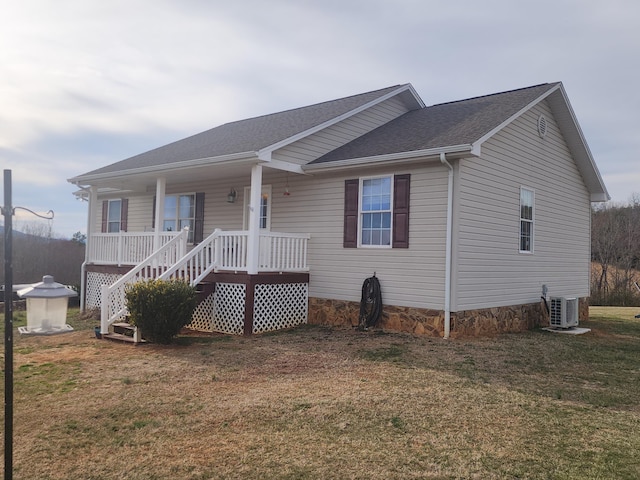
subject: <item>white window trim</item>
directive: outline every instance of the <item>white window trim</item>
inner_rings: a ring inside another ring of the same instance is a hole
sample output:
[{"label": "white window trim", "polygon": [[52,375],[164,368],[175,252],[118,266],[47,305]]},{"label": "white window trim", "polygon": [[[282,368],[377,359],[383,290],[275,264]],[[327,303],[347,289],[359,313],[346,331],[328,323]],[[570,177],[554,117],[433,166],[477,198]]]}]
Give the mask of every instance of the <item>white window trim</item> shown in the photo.
[{"label": "white window trim", "polygon": [[[272,191],[272,185],[263,185],[261,191],[261,196],[266,194],[268,199],[267,206],[266,228],[262,228],[259,230],[266,231],[271,231],[271,212],[273,200]],[[250,194],[251,186],[245,186],[243,190],[243,229],[248,231],[249,217],[249,208]]]},{"label": "white window trim", "polygon": [[[120,199],[112,199],[108,200],[107,217],[107,227],[106,231],[112,233],[117,233],[122,231],[122,204],[123,200],[119,198]],[[118,218],[118,227],[117,231],[113,232],[109,229],[111,223],[117,223],[111,220],[111,214],[113,210],[112,205],[116,202],[118,202],[117,214]]]},{"label": "white window trim", "polygon": [[[535,242],[534,243],[535,233],[536,203],[536,198],[535,189],[528,187],[520,186],[519,193],[519,201],[518,203],[519,207],[518,211],[519,215],[518,230],[518,243],[519,253],[531,255],[534,254]],[[522,232],[521,221],[530,221],[521,217],[522,210],[522,201],[521,203],[523,189],[525,191],[531,192],[532,196],[532,219],[530,219],[531,227],[530,250],[520,250]]]},{"label": "white window trim", "polygon": [[[167,198],[172,197],[176,197],[178,202],[181,196],[192,196],[194,204],[194,216],[191,218],[195,227],[195,213],[196,192],[182,192],[178,193],[165,194],[165,203]],[[195,233],[195,228],[192,228],[189,232],[189,244],[193,244],[193,237]],[[165,213],[163,206],[162,219],[162,224],[161,231],[164,231]],[[178,214],[179,212],[179,203],[178,208],[176,212],[177,218],[174,220],[179,224],[181,219]],[[174,231],[178,232],[181,230],[177,224]]]},{"label": "white window trim", "polygon": [[[357,238],[358,236],[357,244],[358,248],[373,249],[391,249],[393,246],[393,218],[394,206],[393,202],[394,198],[394,174],[388,174],[386,175],[382,175],[362,177],[359,178],[358,201],[358,227]],[[362,207],[362,198],[364,190],[364,181],[368,180],[379,179],[382,178],[390,178],[390,210],[389,208],[390,216],[390,240],[389,245],[374,245],[362,244],[362,214],[371,212],[363,212]]]}]

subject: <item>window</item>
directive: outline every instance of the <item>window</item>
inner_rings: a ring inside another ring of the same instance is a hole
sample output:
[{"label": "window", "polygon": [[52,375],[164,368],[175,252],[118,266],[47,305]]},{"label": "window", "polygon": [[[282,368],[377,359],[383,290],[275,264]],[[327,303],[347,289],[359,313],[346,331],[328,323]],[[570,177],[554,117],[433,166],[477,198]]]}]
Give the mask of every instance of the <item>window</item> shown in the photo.
[{"label": "window", "polygon": [[[271,185],[263,185],[261,193],[261,197],[259,211],[259,229],[270,230],[271,205],[270,201],[271,195]],[[243,218],[244,229],[248,229],[249,221],[249,210],[248,208],[250,200],[250,187],[245,187],[244,190],[244,220]]]},{"label": "window", "polygon": [[519,250],[522,252],[533,253],[534,215],[534,191],[526,188],[520,188],[520,245]]},{"label": "window", "polygon": [[121,221],[121,207],[122,203],[119,199],[117,200],[110,200],[108,203],[108,216],[107,233],[116,233],[120,231]]},{"label": "window", "polygon": [[188,242],[192,244],[194,240],[195,224],[195,194],[182,194],[178,195],[168,195],[165,197],[163,221],[163,231],[179,231],[186,227],[189,228]]},{"label": "window", "polygon": [[128,199],[113,199],[111,200],[104,200],[102,203],[102,210],[101,233],[116,233],[127,230]]},{"label": "window", "polygon": [[348,180],[345,181],[344,238],[343,244],[345,248],[367,247],[381,247],[408,248],[409,220],[409,197],[410,175],[399,175]]},{"label": "window", "polygon": [[361,246],[391,246],[391,227],[392,219],[391,200],[392,196],[391,187],[391,177],[384,177],[380,178],[363,179],[361,184],[360,239]]}]

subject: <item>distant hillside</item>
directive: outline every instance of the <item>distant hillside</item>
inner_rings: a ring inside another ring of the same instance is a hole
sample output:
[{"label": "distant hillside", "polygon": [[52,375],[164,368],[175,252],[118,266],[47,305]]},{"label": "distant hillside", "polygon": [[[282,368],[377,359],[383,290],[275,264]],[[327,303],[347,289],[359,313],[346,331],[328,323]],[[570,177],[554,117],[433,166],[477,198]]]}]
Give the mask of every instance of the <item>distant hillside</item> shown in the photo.
[{"label": "distant hillside", "polygon": [[[14,284],[25,283],[33,283],[41,281],[44,275],[53,275],[56,281],[62,283],[70,285],[80,285],[81,267],[85,254],[85,245],[76,241],[64,239],[43,237],[13,230],[12,255],[13,279]],[[0,284],[4,282],[4,226],[0,226]]]},{"label": "distant hillside", "polygon": [[[14,229],[13,232],[13,238],[21,238],[26,237],[31,235],[18,231]],[[4,241],[4,231],[5,233],[4,225],[0,225],[0,236],[2,237],[2,241]]]}]

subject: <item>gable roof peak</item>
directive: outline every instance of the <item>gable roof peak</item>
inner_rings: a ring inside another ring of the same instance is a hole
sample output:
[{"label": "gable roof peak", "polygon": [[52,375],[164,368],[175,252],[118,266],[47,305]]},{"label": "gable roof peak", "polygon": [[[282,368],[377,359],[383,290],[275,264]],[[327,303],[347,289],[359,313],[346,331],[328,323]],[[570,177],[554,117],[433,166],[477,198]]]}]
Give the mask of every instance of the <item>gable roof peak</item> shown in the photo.
[{"label": "gable roof peak", "polygon": [[482,95],[477,96],[464,99],[445,102],[440,103],[432,105],[432,107],[437,107],[456,104],[464,102],[470,102],[478,100],[489,99],[493,97],[501,96],[511,94],[516,94],[536,89],[542,89],[542,87],[548,87],[545,90],[561,85],[561,82],[554,82],[550,83],[543,83],[526,87],[514,89],[509,90],[490,94]]},{"label": "gable roof peak", "polygon": [[399,84],[379,89],[360,93],[325,101],[278,111],[232,121],[219,125],[220,126],[224,126],[231,125],[243,122],[259,120],[277,116],[293,114],[307,110],[321,108],[325,106],[328,107],[339,102],[348,102],[351,100],[357,100],[362,97],[370,97],[375,98],[411,84]]}]

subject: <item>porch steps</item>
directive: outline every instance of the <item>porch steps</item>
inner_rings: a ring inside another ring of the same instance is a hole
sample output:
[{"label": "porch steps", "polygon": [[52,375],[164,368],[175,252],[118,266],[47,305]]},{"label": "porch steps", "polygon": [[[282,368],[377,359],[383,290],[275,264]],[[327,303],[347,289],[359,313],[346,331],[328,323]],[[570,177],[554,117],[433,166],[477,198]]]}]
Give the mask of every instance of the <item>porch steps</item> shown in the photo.
[{"label": "porch steps", "polygon": [[107,334],[103,334],[102,338],[114,341],[118,341],[126,343],[130,343],[136,345],[146,343],[146,340],[142,339],[137,343],[134,338],[135,327],[127,322],[120,322],[112,324],[113,331]]},{"label": "porch steps", "polygon": [[198,305],[202,302],[206,300],[209,296],[215,292],[215,288],[216,284],[215,282],[205,281],[201,281],[196,287],[196,305]]}]

